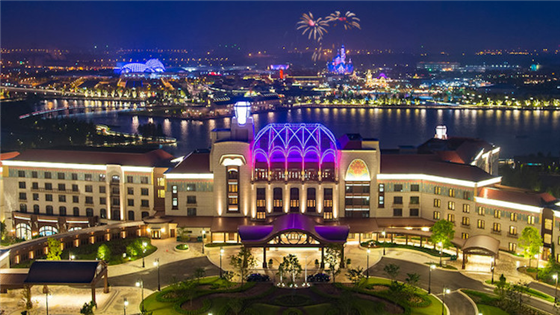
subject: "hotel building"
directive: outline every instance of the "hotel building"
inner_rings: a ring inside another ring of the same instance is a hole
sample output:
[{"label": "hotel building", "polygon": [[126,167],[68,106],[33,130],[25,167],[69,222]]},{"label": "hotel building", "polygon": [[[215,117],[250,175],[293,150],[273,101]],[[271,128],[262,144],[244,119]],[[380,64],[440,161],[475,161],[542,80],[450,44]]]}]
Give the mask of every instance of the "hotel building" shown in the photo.
[{"label": "hotel building", "polygon": [[439,126],[434,138],[414,149],[381,150],[377,139],[366,139],[357,134],[342,135],[337,139],[328,128],[319,123],[269,124],[255,134],[249,103],[238,102],[230,129],[212,130],[210,149],[197,150],[184,157],[175,158],[161,150],[143,153],[31,150],[2,161],[4,185],[4,208],[7,221],[18,237],[27,239],[36,234],[45,235],[98,225],[129,221],[148,226],[151,237],[162,238],[188,234],[193,237],[208,236],[205,242],[241,242],[255,246],[322,246],[329,242],[361,241],[374,239],[403,237],[408,242],[411,235],[426,243],[433,222],[444,219],[454,223],[456,232],[453,243],[465,253],[498,256],[498,249],[516,253],[518,236],[526,226],[535,226],[544,238],[543,259],[560,246],[560,224],[557,199],[548,194],[502,186],[498,171],[499,148],[481,139],[448,137],[444,126]]}]

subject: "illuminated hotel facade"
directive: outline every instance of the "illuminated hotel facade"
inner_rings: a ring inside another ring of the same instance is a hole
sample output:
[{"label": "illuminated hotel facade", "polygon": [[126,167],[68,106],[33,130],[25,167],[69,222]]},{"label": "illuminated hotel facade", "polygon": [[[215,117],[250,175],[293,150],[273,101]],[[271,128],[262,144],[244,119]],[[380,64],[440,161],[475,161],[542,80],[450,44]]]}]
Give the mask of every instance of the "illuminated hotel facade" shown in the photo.
[{"label": "illuminated hotel facade", "polygon": [[[501,178],[497,174],[499,148],[479,139],[447,137],[444,127],[439,126],[435,137],[413,150],[380,151],[378,139],[364,139],[358,134],[347,134],[337,138],[322,124],[269,124],[256,133],[250,113],[250,104],[242,102],[235,105],[236,114],[229,129],[212,130],[211,148],[197,151],[177,159],[160,150],[142,154],[118,153],[111,154],[81,153],[63,154],[54,150],[30,151],[3,161],[4,211],[9,224],[19,238],[38,234],[45,235],[45,230],[63,232],[73,228],[129,221],[147,225],[153,238],[175,237],[181,231],[197,238],[206,232],[208,242],[231,242],[256,241],[240,233],[241,227],[262,226],[271,228],[286,217],[295,218],[285,230],[298,230],[328,241],[328,235],[319,233],[326,226],[349,227],[344,237],[348,241],[380,240],[381,233],[387,237],[414,236],[426,241],[430,234],[429,229],[436,221],[444,219],[454,223],[456,232],[453,242],[459,249],[469,247],[472,253],[497,254],[497,248],[512,252],[517,251],[517,238],[526,226],[535,226],[544,238],[544,258],[558,245],[560,226],[555,198],[548,194],[501,186]],[[271,245],[273,235],[264,233],[259,240]],[[297,224],[311,221],[307,231]],[[81,225],[73,225],[71,221],[82,221]]]}]

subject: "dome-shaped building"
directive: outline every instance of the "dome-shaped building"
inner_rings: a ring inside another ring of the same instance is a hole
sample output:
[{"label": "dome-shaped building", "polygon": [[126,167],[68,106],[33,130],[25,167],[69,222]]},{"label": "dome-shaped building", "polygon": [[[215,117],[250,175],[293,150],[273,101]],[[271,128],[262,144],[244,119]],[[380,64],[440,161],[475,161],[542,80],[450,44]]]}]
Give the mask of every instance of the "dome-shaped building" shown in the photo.
[{"label": "dome-shaped building", "polygon": [[269,124],[257,134],[252,145],[252,154],[255,180],[319,180],[334,180],[338,157],[338,146],[335,138],[331,131],[321,124],[305,124]]}]

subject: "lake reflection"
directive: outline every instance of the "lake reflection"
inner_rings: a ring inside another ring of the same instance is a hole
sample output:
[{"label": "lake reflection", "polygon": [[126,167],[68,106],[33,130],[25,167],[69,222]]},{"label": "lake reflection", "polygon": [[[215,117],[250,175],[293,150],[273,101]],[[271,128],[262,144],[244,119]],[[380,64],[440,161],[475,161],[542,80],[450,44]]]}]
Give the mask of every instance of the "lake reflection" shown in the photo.
[{"label": "lake reflection", "polygon": [[[540,152],[558,155],[560,150],[560,134],[558,124],[560,120],[560,111],[487,110],[467,109],[412,109],[408,108],[390,109],[372,108],[368,109],[352,108],[304,108],[270,113],[253,114],[257,133],[264,125],[271,123],[319,122],[327,126],[338,138],[345,133],[360,133],[363,137],[380,139],[381,148],[395,148],[401,145],[419,145],[434,135],[436,124],[446,124],[449,136],[461,136],[482,138],[501,147],[501,157],[510,157],[514,155]],[[217,128],[229,128],[230,118],[213,119],[206,121],[190,121],[179,119],[153,118],[154,123],[162,124],[165,135],[177,138],[178,142],[177,147],[168,147],[167,150],[177,155],[184,155],[197,148],[207,148],[210,144],[210,130]],[[129,108],[139,105],[134,103],[82,101],[65,101],[59,100],[47,106],[71,108],[76,105],[81,105],[92,110],[77,117],[92,119],[97,124],[106,124],[112,126],[115,131],[135,133],[139,125],[149,122],[147,117],[139,116],[119,115],[115,112],[105,112],[101,108]]]}]

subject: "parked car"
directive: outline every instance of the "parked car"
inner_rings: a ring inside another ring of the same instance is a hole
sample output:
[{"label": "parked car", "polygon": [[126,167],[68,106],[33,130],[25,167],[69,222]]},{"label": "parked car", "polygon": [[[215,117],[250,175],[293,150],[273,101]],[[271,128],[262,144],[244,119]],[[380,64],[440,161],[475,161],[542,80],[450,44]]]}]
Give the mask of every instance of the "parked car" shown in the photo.
[{"label": "parked car", "polygon": [[329,282],[330,280],[330,276],[326,274],[322,273],[316,273],[318,274],[308,276],[307,279],[308,282]]},{"label": "parked car", "polygon": [[270,281],[270,279],[268,275],[258,274],[260,273],[256,273],[248,276],[247,277],[247,282],[266,282]]}]

